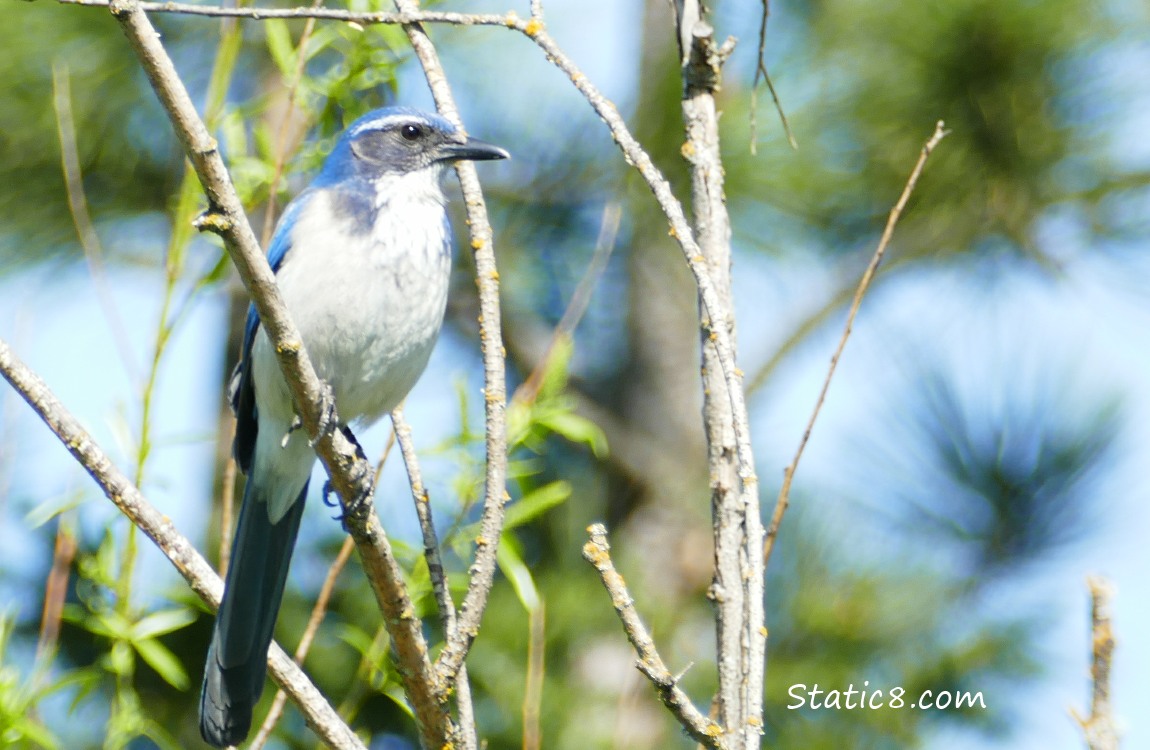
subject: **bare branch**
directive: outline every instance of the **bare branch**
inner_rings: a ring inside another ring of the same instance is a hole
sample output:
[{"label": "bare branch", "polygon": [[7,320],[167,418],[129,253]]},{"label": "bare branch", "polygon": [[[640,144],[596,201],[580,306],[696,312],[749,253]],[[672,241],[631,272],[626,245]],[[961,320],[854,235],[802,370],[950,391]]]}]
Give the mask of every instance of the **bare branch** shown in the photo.
[{"label": "bare branch", "polygon": [[[219,232],[259,313],[261,323],[274,348],[298,414],[343,503],[345,522],[359,549],[363,565],[389,629],[401,677],[416,718],[424,746],[441,747],[452,734],[450,718],[442,703],[442,692],[430,662],[421,629],[402,580],[401,571],[372,503],[371,467],[342,432],[332,427],[340,422],[330,402],[276,288],[275,278],[252,232],[215,142],[207,131],[152,24],[133,0],[114,0],[109,7],[132,44],[208,196],[209,212],[198,222],[201,229]],[[320,434],[321,423],[330,427]]]},{"label": "bare branch", "polygon": [[[446,636],[449,640],[456,628],[456,610],[451,596],[446,570],[442,561],[438,537],[435,529],[429,494],[424,484],[409,425],[404,418],[402,404],[391,412],[394,439],[399,444],[402,457],[405,465],[422,534],[425,557],[433,590]],[[468,675],[465,664],[460,667],[456,678],[454,691],[458,712],[458,724],[460,744],[464,750],[473,750],[478,747]]]},{"label": "bare branch", "polygon": [[[473,14],[414,10],[399,13],[377,12],[362,12],[316,7],[276,8],[225,7],[172,2],[137,2],[136,6],[142,11],[148,13],[170,13],[184,15],[249,19],[259,21],[273,19],[323,19],[356,23],[364,25],[381,23],[393,25],[421,23],[443,23],[455,25],[485,25],[506,26],[509,16],[494,14]],[[56,0],[61,4],[91,7],[110,8],[118,4],[120,0]]]},{"label": "bare branch", "polygon": [[1119,743],[1112,712],[1110,689],[1110,679],[1115,642],[1111,619],[1111,602],[1114,592],[1113,586],[1103,578],[1091,576],[1088,580],[1092,601],[1092,664],[1091,668],[1092,692],[1090,715],[1084,718],[1071,708],[1072,714],[1081,727],[1089,750],[1117,750]]},{"label": "bare branch", "polygon": [[857,287],[840,340],[830,362],[826,377],[791,464],[786,468],[783,481],[767,532],[763,550],[764,560],[768,561],[784,514],[789,504],[789,494],[794,475],[824,402],[839,360],[852,330],[853,323],[865,294],[878,269],[902,212],[908,201],[932,151],[947,134],[943,121],[938,121],[932,135],[925,144],[898,200],[892,208],[877,248]]},{"label": "bare branch", "polygon": [[[35,411],[96,482],[105,494],[129,520],[149,537],[185,579],[193,591],[214,609],[218,607],[224,584],[187,538],[180,534],[169,519],[150,504],[126,475],[116,468],[106,454],[57,399],[42,380],[17,358],[4,341],[0,339],[0,373]],[[364,745],[339,717],[319,691],[278,645],[273,643],[269,656],[269,671],[274,681],[286,690],[299,705],[309,726],[331,747],[364,749]]]},{"label": "bare branch", "polygon": [[555,326],[546,347],[528,376],[512,395],[512,402],[532,403],[537,396],[557,343],[562,339],[570,339],[587,309],[596,284],[605,270],[613,250],[621,221],[622,209],[618,203],[609,203],[604,208],[599,234],[590,263],[577,285],[559,321]]},{"label": "bare branch", "polygon": [[96,293],[98,302],[107,320],[118,355],[131,378],[138,379],[139,375],[127,333],[104,273],[103,248],[91,218],[84,186],[72,107],[69,70],[65,65],[57,63],[53,65],[53,101],[61,152],[61,163],[69,209]]},{"label": "bare branch", "polygon": [[703,329],[713,342],[717,359],[725,380],[731,402],[739,475],[745,496],[757,495],[757,484],[745,402],[741,385],[742,376],[735,363],[734,351],[728,333],[723,326],[713,324],[723,319],[723,308],[712,281],[705,256],[697,243],[681,204],[675,196],[669,183],[627,127],[617,109],[586,77],[543,28],[517,21],[515,27],[531,38],[557,67],[564,72],[609,128],[626,161],[642,175],[669,221],[672,235],[677,239],[695,279],[706,318]]},{"label": "bare branch", "polygon": [[[716,710],[732,746],[755,750],[761,746],[763,687],[766,651],[763,604],[763,563],[759,552],[763,536],[757,488],[740,482],[732,400],[713,336],[707,335],[702,338],[704,424],[707,440],[715,551],[715,572],[709,595],[716,608],[717,663],[719,682]],[[685,86],[682,107],[687,140],[682,152],[691,168],[693,220],[699,242],[720,309],[707,309],[701,300],[701,315],[711,331],[722,330],[729,338],[732,356],[735,350],[735,322],[731,283],[731,224],[725,201],[718,113],[714,97],[721,83],[721,68],[733,42],[716,47],[711,26],[703,20],[698,0],[685,0],[681,3],[680,24],[696,17],[690,28],[679,28],[679,38],[688,40],[687,62],[682,71]]]},{"label": "bare branch", "polygon": [[750,149],[753,156],[757,151],[757,95],[759,80],[765,81],[789,143],[792,149],[798,149],[798,143],[791,129],[785,112],[765,63],[766,34],[770,5],[770,0],[762,0],[762,10],[758,35],[758,43],[756,63],[756,68],[751,87],[750,116]]},{"label": "bare branch", "polygon": [[38,661],[56,651],[64,606],[67,595],[71,566],[77,551],[77,544],[72,521],[67,515],[62,515],[57,521],[57,531],[51,567],[46,581],[39,636],[36,652]]},{"label": "bare branch", "polygon": [[[465,201],[479,292],[479,334],[484,368],[486,476],[484,505],[467,592],[460,607],[457,625],[448,635],[447,641],[436,663],[436,676],[448,686],[461,669],[471,644],[477,635],[497,568],[497,548],[503,530],[504,506],[507,499],[506,380],[499,293],[499,276],[496,266],[492,231],[475,165],[468,161],[459,161],[455,167]],[[439,112],[461,130],[462,121],[437,53],[428,35],[419,23],[405,23],[403,28],[421,65]],[[416,0],[395,0],[396,7],[405,15],[412,16],[420,11]]]},{"label": "bare branch", "polygon": [[729,747],[725,741],[723,728],[701,713],[678,685],[676,677],[669,671],[657,651],[653,640],[639,617],[622,577],[615,568],[609,554],[610,548],[606,535],[606,528],[601,524],[594,524],[587,529],[590,539],[583,547],[583,557],[596,568],[619,616],[626,634],[638,656],[637,667],[654,685],[663,702],[693,739],[707,747],[719,750]]},{"label": "bare branch", "polygon": [[[298,57],[291,81],[287,85],[288,98],[275,136],[275,159],[272,176],[268,188],[268,197],[264,212],[264,223],[261,234],[261,244],[266,246],[271,240],[277,218],[277,208],[278,190],[288,156],[288,132],[293,119],[300,83],[303,77],[307,61],[306,47],[315,29],[316,17],[308,17],[298,42]],[[311,8],[316,9],[322,7],[323,0],[313,0]]]}]

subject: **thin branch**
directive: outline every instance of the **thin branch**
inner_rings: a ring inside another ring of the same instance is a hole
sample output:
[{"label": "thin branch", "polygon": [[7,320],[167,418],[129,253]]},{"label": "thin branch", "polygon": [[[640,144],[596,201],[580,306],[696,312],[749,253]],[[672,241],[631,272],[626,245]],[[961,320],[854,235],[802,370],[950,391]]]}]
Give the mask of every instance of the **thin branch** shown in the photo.
[{"label": "thin branch", "polygon": [[766,535],[763,548],[764,561],[768,561],[784,514],[789,504],[789,494],[794,475],[824,402],[840,358],[851,333],[853,324],[863,298],[876,273],[891,239],[893,232],[932,151],[947,134],[942,121],[938,121],[934,132],[924,145],[898,200],[892,208],[877,248],[857,287],[840,340],[830,362],[827,374],[793,459],[785,471],[783,481]]},{"label": "thin branch", "polygon": [[[438,679],[448,687],[460,672],[471,644],[478,633],[497,567],[497,550],[503,527],[504,505],[507,500],[506,378],[499,294],[499,275],[497,271],[492,231],[475,165],[469,161],[459,161],[455,167],[465,201],[479,292],[479,334],[484,369],[486,473],[483,511],[467,591],[460,607],[457,625],[450,633],[435,666]],[[428,35],[419,23],[405,23],[403,28],[421,65],[439,112],[461,130],[462,121],[437,53]],[[419,11],[417,0],[393,0],[402,14],[413,15]]]},{"label": "thin branch", "polygon": [[[450,639],[456,629],[456,610],[452,599],[446,570],[441,557],[439,540],[435,529],[429,494],[424,484],[409,424],[405,421],[402,404],[391,412],[393,427],[393,438],[398,443],[408,476],[413,499],[422,534],[424,553],[434,594],[446,637]],[[455,694],[458,713],[458,724],[460,744],[464,750],[475,750],[478,746],[468,674],[464,663],[460,668],[455,681]]]},{"label": "thin branch", "polygon": [[[293,661],[298,665],[303,666],[317,631],[327,612],[329,602],[339,575],[349,560],[354,547],[353,539],[349,535],[344,540],[336,557],[330,566],[293,657]],[[259,730],[249,746],[249,750],[258,750],[264,746],[282,715],[287,696],[281,688],[275,695],[272,705]]]},{"label": "thin branch", "polygon": [[71,568],[77,549],[77,544],[72,521],[68,515],[61,515],[57,522],[57,531],[51,567],[46,581],[40,631],[36,652],[38,661],[55,652],[58,641],[63,610],[68,590],[68,584]]},{"label": "thin branch", "polygon": [[[307,61],[306,46],[312,36],[317,19],[309,16],[305,24],[299,40],[297,65],[291,82],[288,86],[288,99],[276,135],[276,149],[275,162],[265,209],[264,224],[261,235],[261,244],[266,246],[270,243],[277,217],[277,204],[278,186],[286,164],[288,148],[287,143],[287,133],[293,118],[300,83],[303,77]],[[324,0],[313,0],[312,9],[322,8]]]},{"label": "thin branch", "polygon": [[791,148],[798,150],[798,143],[792,131],[765,62],[766,35],[770,0],[762,0],[762,12],[760,18],[756,64],[756,68],[751,87],[750,118],[750,147],[752,155],[757,154],[757,95],[759,80],[765,81]]},{"label": "thin branch", "polygon": [[671,233],[677,240],[696,282],[701,305],[705,313],[703,327],[714,347],[717,362],[727,388],[730,401],[741,493],[744,498],[757,498],[758,480],[755,469],[745,400],[742,387],[742,374],[736,366],[733,345],[726,327],[719,323],[725,319],[724,309],[712,279],[707,259],[696,240],[681,203],[676,198],[670,184],[629,130],[617,109],[587,78],[540,25],[508,17],[506,23],[532,39],[554,65],[564,72],[609,128],[626,161],[638,171],[647,183],[669,222]]},{"label": "thin branch", "polygon": [[89,212],[76,137],[70,86],[70,76],[67,66],[57,63],[53,67],[53,101],[61,152],[61,162],[69,208],[100,306],[108,322],[117,352],[129,376],[135,381],[140,374],[133,358],[128,335],[112,294],[108,287],[103,260],[103,248]]},{"label": "thin branch", "polygon": [[1113,586],[1107,580],[1092,576],[1088,580],[1092,601],[1092,664],[1091,669],[1092,691],[1090,715],[1084,718],[1071,708],[1071,713],[1081,727],[1089,750],[1118,750],[1119,740],[1112,712],[1110,679],[1115,642],[1111,618],[1111,602],[1114,592]]},{"label": "thin branch", "polygon": [[558,342],[562,339],[570,339],[586,311],[596,285],[606,268],[614,248],[622,216],[622,209],[620,203],[612,202],[604,207],[599,233],[590,263],[577,285],[559,321],[554,328],[545,349],[529,375],[512,395],[512,402],[534,402],[543,381],[543,377],[550,365],[553,353]]},{"label": "thin branch", "polygon": [[[214,609],[218,607],[223,588],[223,582],[187,538],[178,532],[170,519],[152,506],[125,474],[115,467],[107,455],[59,401],[42,380],[17,358],[4,341],[0,339],[0,373],[41,418],[123,514],[151,540],[185,579],[193,591]],[[269,672],[275,682],[285,689],[300,706],[308,725],[327,743],[336,748],[356,748],[364,750],[364,745],[341,719],[307,677],[274,642],[269,655]]]},{"label": "thin branch", "polygon": [[[148,13],[169,13],[197,16],[233,18],[242,18],[259,21],[273,19],[323,19],[363,24],[382,24],[397,25],[423,23],[443,23],[455,25],[480,25],[507,26],[509,18],[515,18],[514,14],[475,14],[414,10],[396,13],[384,12],[364,12],[312,7],[280,8],[227,7],[172,2],[137,2],[136,6],[142,11]],[[57,0],[60,4],[107,8],[122,4],[122,0]]]},{"label": "thin branch", "polygon": [[199,219],[199,228],[220,234],[259,313],[263,329],[271,341],[297,411],[343,505],[345,523],[359,550],[365,571],[389,629],[404,688],[413,708],[424,747],[441,747],[451,735],[450,718],[442,704],[440,685],[428,657],[426,643],[403,582],[401,570],[372,504],[371,467],[341,430],[333,428],[340,423],[329,392],[315,373],[301,339],[279,295],[274,276],[248,222],[215,142],[207,131],[152,24],[134,0],[114,0],[109,7],[132,44],[207,194],[210,211]]},{"label": "thin branch", "polygon": [[728,748],[722,727],[701,713],[678,685],[675,677],[667,668],[656,648],[654,642],[635,609],[634,604],[622,577],[615,568],[610,557],[605,525],[594,524],[588,528],[589,540],[583,547],[583,557],[596,568],[619,616],[628,639],[638,655],[637,667],[654,685],[662,701],[692,738],[704,746],[718,750]]}]

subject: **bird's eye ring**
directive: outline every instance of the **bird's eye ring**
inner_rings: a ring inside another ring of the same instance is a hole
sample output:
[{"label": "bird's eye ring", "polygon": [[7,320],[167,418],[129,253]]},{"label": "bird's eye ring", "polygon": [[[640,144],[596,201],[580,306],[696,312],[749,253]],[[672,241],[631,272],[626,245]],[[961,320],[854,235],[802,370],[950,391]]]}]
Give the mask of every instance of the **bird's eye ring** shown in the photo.
[{"label": "bird's eye ring", "polygon": [[404,139],[410,141],[415,141],[423,135],[423,130],[419,125],[413,124],[407,124],[401,127],[401,134]]}]

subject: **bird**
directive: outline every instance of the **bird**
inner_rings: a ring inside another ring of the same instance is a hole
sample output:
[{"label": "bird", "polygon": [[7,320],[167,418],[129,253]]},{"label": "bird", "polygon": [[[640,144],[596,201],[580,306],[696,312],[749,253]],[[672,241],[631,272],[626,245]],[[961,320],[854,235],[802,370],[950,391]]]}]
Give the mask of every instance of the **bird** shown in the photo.
[{"label": "bird", "polygon": [[[441,179],[448,165],[461,161],[509,159],[506,149],[469,137],[440,116],[405,107],[387,107],[364,114],[344,130],[313,181],[284,209],[267,252],[280,294],[342,422],[368,425],[396,408],[424,371],[444,318],[451,265],[451,236]],[[237,419],[233,454],[246,480],[223,593],[208,651],[200,703],[200,731],[205,742],[218,748],[244,741],[264,686],[268,653],[316,456],[295,411],[273,349],[253,304],[248,310],[240,359],[229,382],[229,398]]]}]

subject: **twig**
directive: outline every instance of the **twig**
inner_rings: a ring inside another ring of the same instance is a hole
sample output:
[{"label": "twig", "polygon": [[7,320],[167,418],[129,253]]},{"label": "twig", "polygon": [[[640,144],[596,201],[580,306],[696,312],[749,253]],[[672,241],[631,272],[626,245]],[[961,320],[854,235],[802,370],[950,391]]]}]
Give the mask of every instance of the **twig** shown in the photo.
[{"label": "twig", "polygon": [[[703,414],[707,443],[715,551],[715,574],[709,594],[716,611],[719,722],[727,729],[729,744],[749,750],[761,747],[763,685],[766,653],[763,604],[762,526],[758,494],[739,482],[732,402],[714,341],[709,334],[702,339]],[[691,28],[679,28],[679,38],[687,40],[682,109],[687,141],[682,151],[690,166],[693,218],[699,245],[710,274],[719,308],[708,310],[711,331],[722,330],[727,334],[733,356],[735,349],[735,321],[731,285],[731,224],[725,201],[718,114],[714,96],[721,82],[721,68],[733,42],[716,47],[711,26],[704,21],[697,0],[681,2],[680,24],[696,18]]]},{"label": "twig", "polygon": [[[33,409],[95,481],[105,494],[130,521],[151,539],[184,578],[194,592],[214,609],[218,607],[224,584],[187,538],[180,534],[169,519],[150,504],[126,475],[114,466],[106,454],[57,399],[44,382],[12,353],[6,342],[0,339],[0,373]],[[273,643],[269,656],[269,672],[275,682],[285,689],[300,706],[307,722],[323,741],[334,747],[364,749],[364,745],[334,711],[323,696],[280,647]]]},{"label": "twig", "polygon": [[[265,209],[264,224],[261,235],[261,244],[266,246],[270,243],[276,220],[278,185],[283,173],[287,157],[287,132],[291,122],[295,107],[300,83],[302,79],[307,61],[306,46],[312,35],[317,19],[309,16],[300,35],[298,59],[292,80],[288,87],[288,98],[284,112],[281,118],[276,136],[276,157],[271,180],[269,184],[269,193]],[[324,0],[313,0],[311,8],[316,9],[323,5]]]},{"label": "twig", "polygon": [[610,548],[606,535],[606,528],[601,524],[594,524],[587,529],[590,539],[583,547],[583,557],[596,568],[619,616],[626,634],[638,656],[637,667],[654,685],[662,701],[694,740],[716,750],[728,748],[722,727],[701,713],[682,689],[659,655],[652,638],[640,619],[622,577],[615,568],[609,554]]},{"label": "twig", "polygon": [[755,74],[752,82],[750,108],[750,148],[752,155],[757,154],[757,95],[759,80],[765,81],[791,148],[798,150],[798,143],[792,131],[765,62],[766,35],[770,0],[762,0],[762,11],[758,35],[758,43]]},{"label": "twig", "polygon": [[586,311],[595,287],[606,268],[614,247],[621,221],[622,209],[619,203],[612,202],[604,207],[598,239],[590,261],[559,321],[556,325],[545,349],[529,375],[512,395],[512,402],[532,403],[537,396],[557,343],[562,339],[571,337]]},{"label": "twig", "polygon": [[742,375],[736,366],[733,346],[726,327],[718,322],[725,320],[724,309],[714,285],[706,257],[696,240],[681,204],[675,196],[670,184],[629,130],[615,106],[594,86],[541,26],[509,17],[506,23],[531,38],[554,65],[564,72],[609,128],[626,161],[638,171],[647,183],[668,220],[672,234],[677,240],[695,279],[704,316],[704,330],[714,347],[717,362],[727,388],[730,401],[735,448],[742,497],[757,498],[758,480],[755,470],[745,400],[741,383]]},{"label": "twig", "polygon": [[[391,412],[394,439],[398,443],[408,476],[413,499],[422,534],[424,553],[434,594],[446,637],[450,639],[456,628],[456,610],[451,596],[447,573],[442,561],[438,537],[435,529],[429,494],[424,484],[410,428],[404,417],[402,404]],[[478,748],[469,681],[465,664],[460,667],[455,683],[455,690],[461,746],[466,750]]]},{"label": "twig", "polygon": [[[373,506],[370,464],[358,455],[352,442],[333,425],[341,423],[333,407],[325,411],[323,404],[330,403],[275,286],[275,278],[258,244],[213,138],[209,135],[152,24],[134,0],[114,0],[109,7],[130,40],[207,194],[210,211],[199,220],[199,228],[220,234],[259,313],[262,327],[272,343],[298,414],[344,505],[344,521],[360,552],[363,567],[388,626],[405,691],[412,706],[424,747],[441,747],[451,735],[450,718],[442,706],[440,684],[428,658],[426,642],[402,580],[402,573]],[[361,501],[352,513],[349,504],[354,500]],[[320,434],[321,422],[330,428]]]},{"label": "twig", "polygon": [[139,375],[124,324],[107,284],[103,260],[104,252],[90,215],[84,186],[72,108],[69,71],[65,65],[57,63],[53,65],[53,101],[61,152],[61,162],[69,208],[100,306],[108,322],[117,351],[129,376],[135,381]]},{"label": "twig", "polygon": [[[304,631],[293,655],[293,661],[298,665],[302,666],[307,656],[316,633],[326,614],[329,602],[339,575],[346,565],[354,548],[353,539],[347,536],[329,569],[313,607]],[[274,697],[272,705],[259,730],[249,746],[249,750],[258,750],[264,746],[282,715],[287,696],[281,688]]]},{"label": "twig", "polygon": [[1115,643],[1111,619],[1110,603],[1114,592],[1113,586],[1103,578],[1091,576],[1088,580],[1092,601],[1092,664],[1091,668],[1092,688],[1090,715],[1084,718],[1071,708],[1071,713],[1081,727],[1089,750],[1117,750],[1119,743],[1112,712],[1110,682],[1113,652]]},{"label": "twig", "polygon": [[57,646],[63,609],[68,590],[68,583],[72,562],[78,549],[70,518],[63,514],[58,520],[57,531],[51,568],[46,582],[40,632],[36,651],[38,661],[55,652]]},{"label": "twig", "polygon": [[938,121],[934,132],[925,144],[898,200],[892,208],[877,248],[860,281],[850,307],[844,329],[830,363],[826,377],[793,459],[785,471],[783,481],[767,532],[763,550],[764,561],[768,561],[784,514],[789,504],[789,494],[794,475],[817,418],[823,405],[839,360],[852,330],[853,323],[865,294],[878,269],[897,223],[924,168],[927,158],[949,131],[945,130],[943,121]]},{"label": "twig", "polygon": [[[503,527],[504,505],[507,500],[506,380],[499,293],[499,276],[496,266],[492,231],[475,165],[469,161],[459,161],[455,167],[465,201],[479,292],[479,333],[484,369],[486,475],[483,512],[467,591],[460,607],[456,627],[451,631],[435,666],[438,679],[449,687],[461,669],[471,644],[477,635],[497,568],[497,550]],[[419,23],[405,23],[403,28],[421,65],[439,112],[457,127],[462,129],[462,121],[437,53],[428,35]],[[420,10],[416,0],[394,0],[396,7],[404,14],[412,15]]]}]

